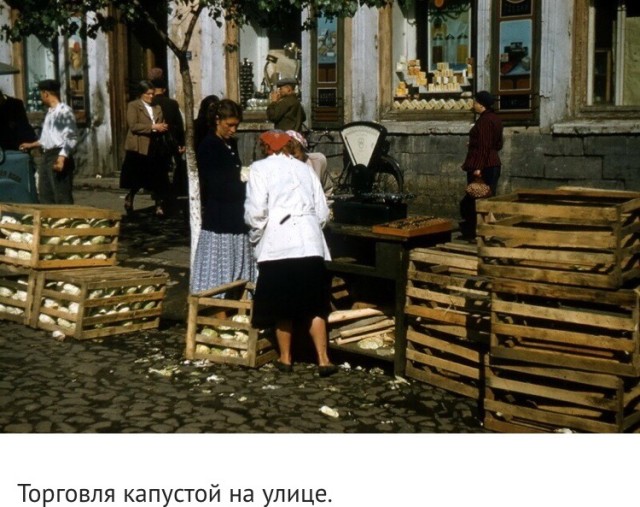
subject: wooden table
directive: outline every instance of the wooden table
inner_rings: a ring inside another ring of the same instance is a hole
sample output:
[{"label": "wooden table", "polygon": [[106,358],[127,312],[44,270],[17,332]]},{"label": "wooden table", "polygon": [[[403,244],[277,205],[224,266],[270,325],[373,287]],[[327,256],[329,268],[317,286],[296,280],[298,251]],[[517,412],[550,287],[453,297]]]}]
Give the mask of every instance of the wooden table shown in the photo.
[{"label": "wooden table", "polygon": [[[391,281],[393,285],[393,294],[389,294],[389,303],[393,306],[395,321],[395,354],[387,359],[394,362],[394,373],[404,374],[406,347],[406,329],[404,309],[409,251],[416,247],[427,247],[450,241],[451,237],[451,229],[443,231],[443,227],[436,228],[436,232],[425,232],[408,237],[392,234],[375,233],[370,226],[362,226],[331,223],[325,229],[326,238],[332,255],[332,261],[327,262],[327,268],[332,273],[353,275],[357,277],[367,277]],[[385,358],[351,344],[339,345],[330,343],[330,348],[338,350],[370,356],[380,359]]]}]

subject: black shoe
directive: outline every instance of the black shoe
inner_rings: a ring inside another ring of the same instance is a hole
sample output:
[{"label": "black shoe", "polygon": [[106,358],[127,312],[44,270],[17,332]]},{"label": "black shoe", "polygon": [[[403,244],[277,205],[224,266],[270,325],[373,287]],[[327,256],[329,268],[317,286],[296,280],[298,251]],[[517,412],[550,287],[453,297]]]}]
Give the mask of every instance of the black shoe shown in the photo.
[{"label": "black shoe", "polygon": [[333,364],[329,364],[331,365],[323,366],[319,366],[318,368],[318,372],[320,377],[328,377],[338,372],[338,366],[337,366]]},{"label": "black shoe", "polygon": [[278,360],[274,362],[275,367],[281,372],[284,373],[290,373],[294,370],[291,364],[286,364],[282,362]]}]

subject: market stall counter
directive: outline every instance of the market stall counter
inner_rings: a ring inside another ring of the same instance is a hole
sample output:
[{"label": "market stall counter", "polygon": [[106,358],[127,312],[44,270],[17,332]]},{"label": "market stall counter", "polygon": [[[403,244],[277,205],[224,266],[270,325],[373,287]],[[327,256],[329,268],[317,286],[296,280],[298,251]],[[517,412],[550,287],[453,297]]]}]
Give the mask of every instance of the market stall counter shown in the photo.
[{"label": "market stall counter", "polygon": [[335,341],[330,342],[330,347],[337,350],[368,355],[393,361],[395,374],[403,374],[405,366],[406,330],[404,311],[409,253],[413,248],[431,246],[451,240],[452,224],[450,220],[433,217],[418,217],[414,216],[379,225],[369,226],[330,223],[325,230],[327,240],[333,259],[326,264],[331,274],[345,279],[358,304],[373,305],[386,308],[395,321],[394,328],[395,342],[393,354],[387,357],[374,354],[369,350],[358,347],[355,343],[340,344]]}]

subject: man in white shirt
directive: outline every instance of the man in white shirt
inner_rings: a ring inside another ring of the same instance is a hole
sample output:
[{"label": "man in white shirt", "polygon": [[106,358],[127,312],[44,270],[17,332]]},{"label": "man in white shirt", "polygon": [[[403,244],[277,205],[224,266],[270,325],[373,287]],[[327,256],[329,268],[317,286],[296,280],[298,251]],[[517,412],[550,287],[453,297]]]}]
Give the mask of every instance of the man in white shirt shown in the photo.
[{"label": "man in white shirt", "polygon": [[38,169],[38,179],[39,199],[41,204],[73,204],[73,197],[72,193],[74,165],[72,154],[77,144],[78,137],[75,116],[71,108],[60,100],[60,84],[57,80],[48,79],[39,82],[38,87],[40,91],[41,100],[48,109],[43,124],[40,140],[20,144],[20,150],[25,151],[34,148],[42,148],[42,159]]}]

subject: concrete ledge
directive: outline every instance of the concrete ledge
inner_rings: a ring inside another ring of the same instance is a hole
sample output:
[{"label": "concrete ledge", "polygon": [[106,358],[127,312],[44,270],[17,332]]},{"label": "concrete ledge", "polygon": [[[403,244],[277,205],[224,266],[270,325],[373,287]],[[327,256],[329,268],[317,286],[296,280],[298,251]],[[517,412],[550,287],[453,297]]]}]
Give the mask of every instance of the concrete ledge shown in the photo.
[{"label": "concrete ledge", "polygon": [[387,129],[390,134],[417,135],[468,135],[472,125],[471,115],[468,121],[398,121],[384,120],[380,123]]},{"label": "concrete ledge", "polygon": [[73,183],[75,188],[91,188],[102,189],[119,190],[126,191],[119,188],[119,177],[103,177],[99,178],[95,177],[75,177]]},{"label": "concrete ledge", "polygon": [[557,123],[552,126],[551,130],[554,135],[576,135],[580,136],[599,135],[615,135],[628,134],[635,135],[640,134],[640,119],[626,120],[620,120],[609,119],[605,120],[577,120]]}]

